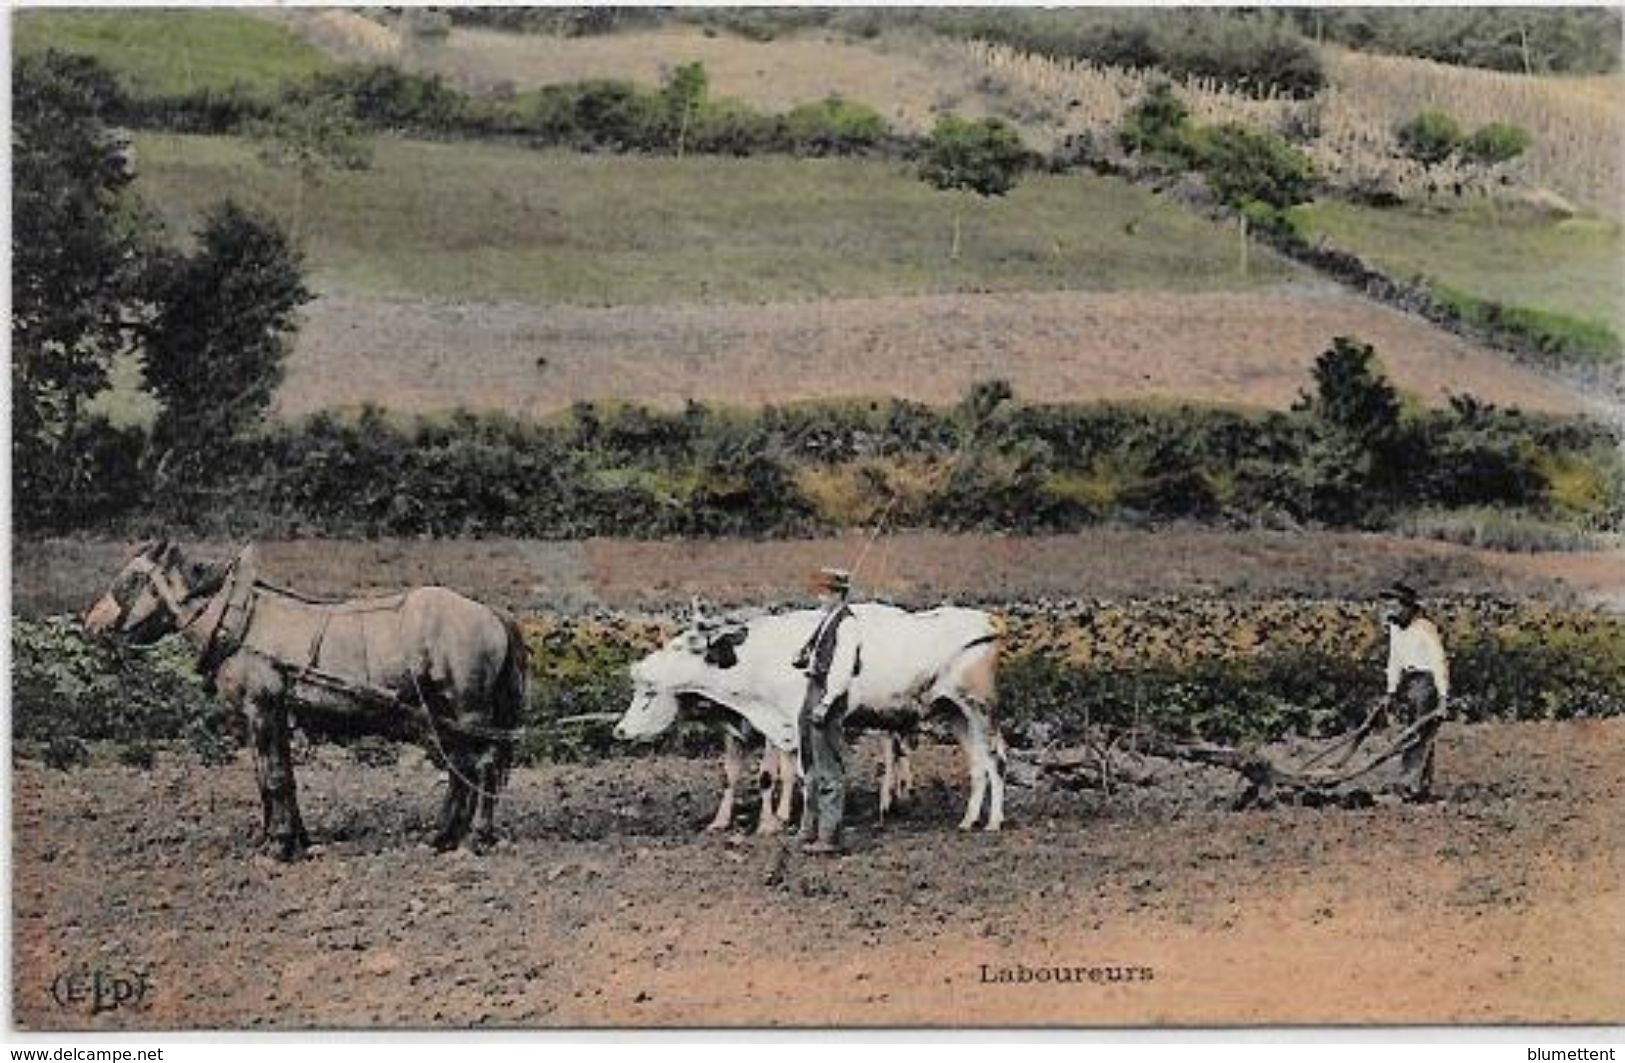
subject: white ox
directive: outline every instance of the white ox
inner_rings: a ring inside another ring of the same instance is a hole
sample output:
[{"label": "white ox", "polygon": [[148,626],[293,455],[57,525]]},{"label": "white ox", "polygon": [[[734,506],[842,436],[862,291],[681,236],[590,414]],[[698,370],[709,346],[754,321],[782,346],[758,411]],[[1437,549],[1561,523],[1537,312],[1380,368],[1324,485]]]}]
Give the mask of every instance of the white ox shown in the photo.
[{"label": "white ox", "polygon": [[[853,607],[861,649],[861,669],[850,688],[846,724],[907,735],[931,714],[946,713],[966,754],[972,787],[961,829],[972,829],[980,819],[984,798],[990,797],[986,829],[998,831],[1004,818],[1003,743],[994,724],[998,643],[993,617],[979,610],[947,607],[913,613],[891,606],[863,602]],[[614,730],[617,739],[650,739],[670,728],[684,706],[715,705],[742,718],[767,739],[770,753],[798,748],[798,718],[808,679],[790,663],[817,625],[820,611],[803,610],[711,630],[691,629],[633,666],[634,699]]]}]

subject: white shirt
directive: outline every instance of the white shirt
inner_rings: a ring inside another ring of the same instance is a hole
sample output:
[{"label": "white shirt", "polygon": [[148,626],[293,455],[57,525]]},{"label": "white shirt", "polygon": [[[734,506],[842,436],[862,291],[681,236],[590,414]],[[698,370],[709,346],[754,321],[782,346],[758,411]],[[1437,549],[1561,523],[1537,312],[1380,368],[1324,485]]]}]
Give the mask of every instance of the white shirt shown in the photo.
[{"label": "white shirt", "polygon": [[1449,680],[1447,659],[1437,628],[1430,620],[1418,617],[1403,629],[1389,622],[1389,654],[1387,668],[1387,691],[1391,696],[1397,689],[1402,675],[1407,671],[1422,671],[1431,674],[1438,691],[1442,708],[1449,692]]}]

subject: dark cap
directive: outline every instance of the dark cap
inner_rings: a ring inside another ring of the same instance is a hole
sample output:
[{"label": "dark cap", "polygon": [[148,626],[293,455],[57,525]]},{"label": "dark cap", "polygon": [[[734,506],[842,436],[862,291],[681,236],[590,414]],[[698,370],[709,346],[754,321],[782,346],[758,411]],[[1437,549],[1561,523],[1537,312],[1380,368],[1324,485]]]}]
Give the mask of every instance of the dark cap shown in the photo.
[{"label": "dark cap", "polygon": [[1380,597],[1413,606],[1419,605],[1419,597],[1416,590],[1404,582],[1396,581],[1391,587],[1382,591]]}]

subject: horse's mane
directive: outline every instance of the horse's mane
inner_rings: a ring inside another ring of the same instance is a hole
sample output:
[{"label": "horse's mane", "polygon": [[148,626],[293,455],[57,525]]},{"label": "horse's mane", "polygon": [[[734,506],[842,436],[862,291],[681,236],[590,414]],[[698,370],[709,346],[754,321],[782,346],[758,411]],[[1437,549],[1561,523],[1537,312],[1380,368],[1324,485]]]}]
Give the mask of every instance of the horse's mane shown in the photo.
[{"label": "horse's mane", "polygon": [[190,600],[215,594],[223,586],[236,559],[230,559],[218,562],[181,561],[188,590],[186,598]]}]

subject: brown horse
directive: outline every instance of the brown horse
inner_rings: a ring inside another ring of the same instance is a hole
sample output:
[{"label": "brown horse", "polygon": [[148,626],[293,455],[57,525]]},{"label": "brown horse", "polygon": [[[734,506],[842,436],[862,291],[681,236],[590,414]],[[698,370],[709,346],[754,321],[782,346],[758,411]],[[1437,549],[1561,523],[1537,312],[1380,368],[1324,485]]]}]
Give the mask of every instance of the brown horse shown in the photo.
[{"label": "brown horse", "polygon": [[140,548],[85,617],[85,629],[145,645],[177,631],[197,650],[199,670],[225,699],[243,712],[251,730],[263,817],[261,841],[283,860],[296,858],[310,841],[299,814],[289,743],[291,716],[353,731],[397,736],[418,730],[443,758],[448,768],[448,787],[434,844],[442,852],[467,840],[478,808],[477,845],[493,839],[496,797],[505,782],[526,694],[526,649],[516,625],[508,615],[440,587],[421,587],[388,597],[335,601],[314,599],[259,581],[252,546],[228,562],[212,565],[189,562],[177,547],[163,540]]}]

